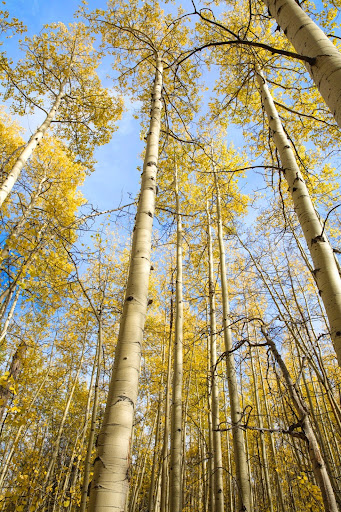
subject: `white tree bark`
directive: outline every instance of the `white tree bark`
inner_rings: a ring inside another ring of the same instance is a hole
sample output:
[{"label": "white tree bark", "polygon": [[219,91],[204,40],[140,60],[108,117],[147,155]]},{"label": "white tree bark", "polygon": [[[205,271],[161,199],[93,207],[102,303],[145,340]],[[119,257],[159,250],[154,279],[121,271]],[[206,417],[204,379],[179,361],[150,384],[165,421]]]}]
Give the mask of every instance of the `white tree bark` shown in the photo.
[{"label": "white tree bark", "polygon": [[295,156],[280,120],[273,100],[263,75],[256,69],[256,76],[260,88],[263,104],[268,117],[270,128],[274,142],[279,153],[284,175],[288,183],[290,192],[294,205],[294,209],[298,217],[314,266],[314,273],[319,292],[321,297],[328,317],[331,335],[339,364],[341,366],[341,279],[332,249],[326,237],[322,234],[323,228],[314,207],[296,161]]},{"label": "white tree bark", "polygon": [[150,261],[152,226],[155,206],[156,180],[158,157],[158,148],[162,106],[161,99],[163,66],[161,58],[157,54],[155,63],[156,71],[152,97],[151,118],[143,169],[140,195],[132,244],[130,264],[127,287],[116,350],[113,371],[103,424],[97,442],[98,450],[94,466],[94,475],[90,497],[89,512],[123,512],[129,487],[131,458],[131,440],[140,369],[141,349],[148,299],[148,288],[150,269]]},{"label": "white tree bark", "polygon": [[62,99],[64,95],[64,90],[66,79],[61,84],[58,95],[56,97],[52,107],[42,124],[30,138],[28,142],[15,163],[11,171],[3,183],[0,188],[0,208],[11,191],[17,180],[23,168],[35,149],[39,144],[52,122],[60,105]]},{"label": "white tree bark", "polygon": [[[81,495],[80,512],[85,512],[86,510],[87,498],[91,467],[91,460],[94,442],[99,400],[99,388],[101,371],[102,351],[102,308],[96,315],[98,323],[98,336],[94,366],[96,366],[96,375],[94,393],[94,397],[91,417],[90,430],[88,440],[87,450],[84,465],[84,473],[81,491]],[[89,387],[89,397],[92,392],[92,387]],[[87,425],[85,425],[86,430]]]},{"label": "white tree bark", "polygon": [[301,8],[299,4],[294,0],[263,0],[269,10],[270,14],[274,17],[281,28],[298,53],[304,56],[313,58],[311,63],[305,62],[306,68],[314,81],[321,95],[331,111],[337,123],[341,128],[341,54],[325,34]]},{"label": "white tree bark", "polygon": [[222,292],[223,318],[224,337],[226,356],[227,372],[227,376],[230,404],[233,442],[238,496],[238,511],[252,512],[252,506],[251,488],[248,470],[247,459],[245,447],[244,434],[241,425],[243,417],[238,394],[238,386],[234,356],[232,349],[232,334],[229,326],[230,320],[229,298],[228,291],[226,273],[225,251],[223,237],[220,201],[220,194],[218,182],[216,174],[214,174],[216,187],[217,197],[218,234],[219,246],[221,282]]},{"label": "white tree bark", "polygon": [[177,170],[175,165],[175,187],[176,201],[177,223],[177,236],[176,251],[177,255],[176,264],[176,294],[175,317],[175,333],[174,348],[173,371],[172,407],[171,426],[170,463],[170,485],[169,489],[170,507],[170,511],[175,512],[181,512],[182,508],[182,457],[183,453],[182,446],[182,393],[183,371],[183,294],[182,289],[183,285],[182,278],[182,221],[180,211],[180,206],[177,176]]},{"label": "white tree bark", "polygon": [[214,487],[213,491],[214,499],[214,508],[215,512],[224,512],[224,499],[222,455],[220,425],[219,392],[217,378],[218,376],[216,366],[217,360],[216,337],[217,328],[216,323],[215,285],[214,281],[213,258],[211,223],[211,219],[207,204],[206,208],[207,222],[208,246],[209,278],[210,328],[210,334],[209,338],[210,342],[210,355],[211,375],[210,373],[211,383],[212,423],[213,457],[214,481]]}]

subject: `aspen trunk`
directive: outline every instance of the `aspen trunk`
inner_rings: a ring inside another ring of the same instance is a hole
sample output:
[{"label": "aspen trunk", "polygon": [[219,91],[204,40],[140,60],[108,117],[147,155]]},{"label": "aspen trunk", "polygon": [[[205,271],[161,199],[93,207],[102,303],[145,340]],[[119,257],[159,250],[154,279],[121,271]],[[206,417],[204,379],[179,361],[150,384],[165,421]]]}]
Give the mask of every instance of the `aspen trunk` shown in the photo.
[{"label": "aspen trunk", "polygon": [[14,296],[12,304],[8,313],[0,334],[0,343],[3,341],[6,336],[9,325],[14,313],[19,297],[21,289],[19,286],[18,286],[14,293]]},{"label": "aspen trunk", "polygon": [[217,329],[215,312],[216,308],[215,301],[215,289],[214,282],[213,261],[212,238],[210,222],[211,222],[208,205],[206,207],[207,223],[208,245],[209,278],[210,328],[210,345],[211,383],[212,422],[213,454],[214,486],[213,492],[214,496],[215,512],[224,512],[223,468],[222,465],[222,451],[221,446],[220,423],[219,398],[219,394],[216,365],[217,361],[216,336]]},{"label": "aspen trunk", "polygon": [[213,439],[212,416],[212,406],[211,385],[209,377],[210,370],[209,357],[209,350],[207,350],[207,369],[208,381],[207,390],[208,408],[207,412],[208,432],[208,446],[209,450],[208,455],[208,468],[209,472],[208,479],[208,512],[215,512],[214,491],[215,486],[214,484],[215,476],[214,472],[213,449]]},{"label": "aspen trunk", "polygon": [[62,99],[64,95],[64,89],[67,79],[65,79],[60,86],[59,92],[55,99],[54,104],[41,125],[31,137],[15,163],[12,169],[3,183],[0,188],[0,208],[15,184],[23,168],[35,149],[39,144],[52,122],[60,105]]},{"label": "aspen trunk", "polygon": [[[250,355],[251,369],[253,377],[253,381],[255,398],[257,415],[258,424],[260,431],[260,440],[262,456],[262,464],[264,475],[265,485],[266,491],[269,507],[270,512],[273,512],[272,493],[269,471],[268,459],[264,436],[264,430],[262,430],[264,426],[263,421],[263,416],[260,405],[257,376],[254,366],[252,351],[250,348]],[[266,401],[265,395],[263,400]]]},{"label": "aspen trunk", "polygon": [[36,201],[42,193],[42,187],[46,180],[46,176],[44,176],[40,181],[38,185],[37,190],[31,196],[30,201],[19,222],[14,226],[12,230],[9,234],[6,240],[4,247],[0,251],[0,265],[2,265],[4,259],[8,258],[9,252],[9,242],[14,238],[18,238],[23,229],[25,223],[28,218],[30,213],[35,205]]},{"label": "aspen trunk", "polygon": [[[226,433],[226,442],[227,456],[226,479],[226,493],[228,501],[228,510],[232,512],[234,511],[233,502],[233,494],[234,496],[233,488],[231,464],[231,459],[230,436],[230,432],[227,428]],[[224,390],[224,412],[225,424],[228,425],[227,405],[226,400],[227,398]]]},{"label": "aspen trunk", "polygon": [[70,382],[73,382],[70,390],[69,391],[68,396],[62,417],[61,421],[59,425],[57,436],[53,447],[48,466],[43,482],[43,489],[46,487],[52,475],[56,461],[59,449],[64,427],[69,411],[72,402],[73,396],[76,386],[78,382],[78,378],[83,364],[84,357],[85,343],[85,339],[84,341],[81,358],[79,362],[78,367],[76,373],[72,378],[70,375]]},{"label": "aspen trunk", "polygon": [[[329,475],[338,505],[341,506],[339,497],[340,495],[340,491],[338,483],[338,479],[335,474],[336,470],[340,464],[336,463],[333,450],[330,441],[330,435],[328,435],[326,428],[327,418],[323,421],[320,422],[318,418],[323,418],[323,417],[311,372],[310,373],[311,383],[313,394],[315,397],[315,409],[314,407],[312,398],[312,394],[307,381],[304,368],[301,366],[302,375],[311,414],[315,427],[314,431],[317,433],[317,437],[324,461],[325,461],[327,471]],[[334,444],[336,448],[338,452],[338,441],[334,437]]]},{"label": "aspen trunk", "polygon": [[171,286],[170,315],[169,324],[169,334],[168,353],[167,376],[165,406],[164,431],[162,453],[162,464],[161,485],[161,489],[160,512],[168,512],[168,470],[169,440],[169,428],[170,406],[170,395],[171,373],[171,350],[172,342],[173,320],[173,277],[172,275]]},{"label": "aspen trunk", "polygon": [[232,337],[231,330],[229,326],[229,319],[230,313],[226,273],[225,252],[222,226],[219,188],[217,176],[214,173],[217,197],[218,237],[219,242],[220,264],[222,294],[223,314],[223,323],[227,370],[227,377],[230,403],[234,456],[236,471],[236,475],[238,494],[238,511],[244,511],[249,512],[252,510],[251,489],[249,478],[243,431],[241,425],[243,418],[238,395],[238,388],[234,356],[232,350]]},{"label": "aspen trunk", "polygon": [[304,56],[313,58],[311,63],[305,62],[306,67],[320,93],[330,110],[339,126],[341,127],[341,54],[325,34],[311,19],[301,8],[299,4],[294,0],[263,0],[269,10],[270,14],[274,17],[281,28],[298,53]]},{"label": "aspen trunk", "polygon": [[154,434],[154,429],[156,425],[157,419],[157,415],[155,415],[152,426],[145,452],[141,451],[138,458],[140,461],[140,467],[139,472],[136,478],[136,483],[131,502],[129,505],[129,512],[135,512],[139,494],[142,487],[145,472],[147,465],[148,455],[150,452],[150,447]]},{"label": "aspen trunk", "polygon": [[8,372],[8,377],[6,383],[0,386],[0,422],[4,415],[7,404],[10,397],[14,395],[14,388],[19,375],[23,365],[23,359],[25,355],[27,347],[26,342],[21,342],[13,356]]},{"label": "aspen trunk", "polygon": [[288,370],[276,347],[275,343],[271,339],[262,325],[261,331],[269,346],[274,357],[280,368],[288,389],[291,400],[299,418],[299,422],[302,429],[302,437],[307,441],[309,455],[316,480],[320,488],[324,505],[326,512],[338,512],[338,508],[335,496],[328,472],[324,461],[314,432],[309,419],[309,411],[297,387],[292,380]]},{"label": "aspen trunk", "polygon": [[[18,430],[11,447],[8,453],[6,458],[2,462],[1,466],[0,481],[0,492],[3,487],[3,483],[5,479],[14,453],[17,447],[22,431],[26,425],[25,424],[21,424],[18,429]],[[43,379],[27,408],[22,410],[22,414],[28,415],[36,400],[40,395],[42,389],[45,383],[48,378],[50,373],[52,357],[53,353],[53,348],[51,352],[49,364],[47,368]]]},{"label": "aspen trunk", "polygon": [[[274,434],[270,433],[270,443],[271,453],[273,464],[274,473],[277,486],[278,495],[279,501],[280,506],[277,508],[285,512],[286,509],[285,504],[284,496],[277,466],[275,446],[274,443],[273,435]],[[260,377],[263,395],[264,401],[267,424],[268,428],[272,428],[269,411],[268,403],[266,397],[264,380],[262,366],[259,353],[258,347],[256,347],[256,353],[258,365],[258,369]]]},{"label": "aspen trunk", "polygon": [[132,244],[130,266],[127,287],[116,350],[115,359],[103,424],[98,439],[98,451],[94,466],[94,476],[90,497],[89,512],[123,512],[129,487],[131,456],[131,440],[140,369],[141,349],[148,299],[148,286],[150,270],[151,235],[155,204],[156,182],[158,155],[158,146],[161,121],[162,59],[157,55],[156,60],[155,80],[153,89],[151,118],[142,176],[141,190]]},{"label": "aspen trunk", "polygon": [[[155,475],[159,475],[158,469],[159,452],[159,448],[160,436],[162,424],[162,395],[164,383],[164,375],[162,371],[159,385],[158,406],[156,425],[155,441],[154,446],[153,461],[152,465],[150,483],[148,499],[148,512],[154,512],[157,499],[158,490],[159,484],[158,479]],[[164,365],[165,355],[165,343],[164,341],[162,351],[162,369]],[[156,480],[156,486],[154,485]]]},{"label": "aspen trunk", "polygon": [[174,370],[173,375],[172,406],[171,431],[170,464],[170,484],[169,488],[170,496],[170,512],[181,512],[182,508],[182,457],[183,453],[182,446],[182,391],[183,369],[183,318],[182,275],[182,221],[180,211],[180,206],[177,177],[177,171],[175,167],[175,186],[177,217],[177,250],[176,273],[176,291],[175,324],[174,357],[173,366]]},{"label": "aspen trunk", "polygon": [[[87,500],[91,466],[91,457],[94,444],[94,440],[99,400],[99,385],[101,370],[102,348],[102,311],[100,310],[97,316],[98,324],[98,340],[96,354],[96,376],[94,394],[94,399],[91,418],[90,431],[88,441],[87,451],[84,466],[84,474],[81,492],[81,497],[80,512],[85,512]],[[89,395],[91,395],[91,387],[89,390]]]},{"label": "aspen trunk", "polygon": [[[288,183],[295,210],[307,243],[314,265],[314,272],[319,291],[328,317],[331,335],[339,364],[341,366],[341,278],[335,260],[332,248],[322,233],[323,228],[315,210],[288,139],[285,133],[272,98],[262,73],[256,70],[256,76],[261,92],[262,100],[268,117],[273,139],[279,153],[285,177]],[[293,0],[288,0],[296,5],[300,9]]]}]

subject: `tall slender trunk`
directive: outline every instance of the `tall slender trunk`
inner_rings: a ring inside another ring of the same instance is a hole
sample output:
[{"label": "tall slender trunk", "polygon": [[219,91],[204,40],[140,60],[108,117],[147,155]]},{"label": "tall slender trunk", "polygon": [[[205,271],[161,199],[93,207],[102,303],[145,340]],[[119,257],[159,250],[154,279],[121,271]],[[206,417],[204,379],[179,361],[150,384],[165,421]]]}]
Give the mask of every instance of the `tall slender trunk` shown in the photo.
[{"label": "tall slender trunk", "polygon": [[[207,412],[208,434],[208,497],[208,512],[215,512],[214,489],[215,487],[214,482],[215,478],[214,469],[213,450],[214,452],[213,443],[212,412],[212,402],[211,383],[211,379],[209,378],[210,372],[210,361],[209,344],[207,344]],[[209,325],[208,318],[208,306],[207,309],[207,325]]]},{"label": "tall slender trunk", "polygon": [[3,183],[0,188],[0,208],[15,184],[23,168],[35,149],[39,144],[52,122],[60,105],[62,99],[64,95],[64,88],[67,81],[66,77],[62,83],[61,83],[59,91],[51,108],[44,121],[41,125],[31,137],[15,163],[12,169]]},{"label": "tall slender trunk", "polygon": [[[0,333],[0,343],[3,341],[7,334],[8,329],[9,325],[14,313],[19,297],[21,290],[22,289],[18,286],[15,291],[14,293],[14,297],[9,311],[7,315],[7,317]],[[12,293],[9,294],[12,295]]]},{"label": "tall slender trunk", "polygon": [[45,477],[44,478],[42,488],[43,486],[43,490],[47,485],[52,475],[56,461],[65,424],[69,411],[72,401],[74,392],[78,382],[78,378],[84,361],[85,339],[84,341],[81,358],[79,362],[77,370],[75,375],[70,377],[70,383],[73,382],[69,391],[66,403],[58,430],[57,434],[50,457]]},{"label": "tall slender trunk", "polygon": [[[1,465],[0,482],[0,491],[2,491],[3,483],[5,479],[14,453],[17,447],[22,431],[26,425],[22,423],[19,427],[10,449],[7,455],[3,460]],[[50,372],[53,353],[53,349],[52,347],[50,357],[49,364],[46,369],[44,376],[40,384],[28,406],[22,410],[22,414],[25,414],[28,418],[28,414],[31,410],[36,400],[40,395],[40,393],[45,383],[49,376]]]},{"label": "tall slender trunk", "polygon": [[21,342],[14,354],[8,371],[8,377],[5,384],[0,385],[0,422],[2,419],[9,399],[14,395],[14,391],[15,385],[23,365],[23,359],[25,355],[27,347],[26,342]]},{"label": "tall slender trunk", "polygon": [[298,53],[307,57],[311,57],[311,63],[305,62],[306,67],[339,126],[341,126],[341,54],[327,36],[301,8],[299,4],[294,0],[263,0],[272,15]]},{"label": "tall slender trunk", "polygon": [[147,468],[148,455],[150,452],[150,447],[154,434],[154,429],[156,425],[157,419],[157,415],[155,415],[145,451],[141,450],[141,452],[138,457],[139,462],[140,460],[139,471],[136,477],[136,484],[133,492],[131,497],[131,501],[128,508],[130,512],[137,512],[136,505],[138,501],[138,497],[141,490],[144,478],[146,468]]},{"label": "tall slender trunk", "polygon": [[[159,451],[159,445],[162,423],[162,411],[163,407],[162,398],[164,382],[164,375],[162,371],[159,385],[158,406],[156,425],[156,429],[154,446],[153,457],[148,498],[148,512],[154,512],[155,506],[158,490],[158,481],[156,477],[159,473],[158,472],[158,462],[160,454]],[[165,341],[163,341],[162,354],[162,369],[164,365],[165,355]]]},{"label": "tall slender trunk", "polygon": [[243,414],[240,405],[238,393],[238,387],[235,362],[232,350],[232,337],[231,330],[229,326],[230,314],[227,281],[226,274],[225,251],[224,245],[221,215],[220,196],[219,186],[217,177],[215,172],[215,181],[217,197],[218,238],[219,242],[220,266],[222,294],[224,339],[225,345],[227,372],[227,377],[229,394],[234,452],[234,457],[236,469],[236,475],[238,494],[238,511],[242,511],[251,512],[252,508],[251,495],[251,488],[249,478],[246,453],[245,449],[244,434],[241,426],[243,419]]},{"label": "tall slender trunk", "polygon": [[[97,315],[98,325],[98,339],[95,364],[96,364],[96,375],[94,393],[94,399],[91,418],[90,429],[84,467],[84,474],[81,492],[81,497],[80,512],[85,512],[86,508],[91,467],[91,460],[95,434],[97,416],[99,401],[99,384],[101,372],[102,348],[102,312],[101,309]],[[91,387],[88,392],[91,396]]]},{"label": "tall slender trunk", "polygon": [[211,220],[207,204],[206,208],[207,222],[208,248],[209,278],[209,299],[210,307],[209,311],[210,323],[210,334],[209,338],[210,344],[210,360],[211,370],[209,378],[211,378],[211,392],[212,414],[213,459],[214,479],[214,494],[215,512],[224,512],[224,500],[223,477],[222,454],[221,444],[220,423],[219,396],[219,392],[217,378],[217,371],[216,367],[217,361],[216,336],[217,329],[216,322],[215,287],[214,279],[213,258],[211,224]]},{"label": "tall slender trunk", "polygon": [[9,253],[9,242],[14,238],[18,238],[18,237],[22,231],[26,221],[28,219],[29,215],[36,203],[36,201],[42,193],[42,189],[43,185],[46,181],[46,177],[45,174],[40,181],[38,185],[37,189],[32,195],[29,203],[20,220],[14,226],[11,231],[8,235],[4,247],[0,251],[0,265],[2,265],[4,259],[8,257]]},{"label": "tall slender trunk", "polygon": [[[341,366],[341,279],[335,259],[332,248],[323,234],[323,228],[314,207],[296,161],[295,156],[280,120],[273,100],[263,75],[260,71],[255,71],[265,109],[269,120],[269,124],[274,142],[279,153],[283,169],[283,173],[288,183],[295,210],[307,243],[314,265],[314,272],[319,291],[328,317],[331,335],[339,364]],[[340,79],[341,77],[341,59],[340,61]],[[293,0],[287,0],[295,4],[300,9]]]},{"label": "tall slender trunk", "polygon": [[165,406],[164,429],[162,456],[162,465],[161,488],[161,493],[160,512],[168,512],[168,476],[169,436],[170,399],[171,369],[171,357],[172,353],[171,349],[172,345],[173,317],[173,276],[172,274],[171,287],[170,314],[169,323],[169,334],[168,353],[167,376]]},{"label": "tall slender trunk", "polygon": [[[231,461],[230,433],[230,432],[227,428],[226,433],[226,444],[227,456],[226,479],[226,493],[228,500],[228,508],[229,512],[233,512],[234,510],[233,504],[234,500],[233,499],[234,495],[232,478]],[[225,390],[224,393],[224,412],[225,424],[228,425],[227,404],[227,398]]]},{"label": "tall slender trunk", "polygon": [[156,54],[155,67],[155,80],[152,95],[151,117],[142,176],[141,190],[132,242],[130,266],[127,287],[116,350],[106,409],[102,427],[98,439],[98,451],[94,466],[94,476],[90,497],[89,512],[123,512],[129,487],[131,458],[131,441],[140,370],[141,349],[148,299],[148,288],[150,269],[151,235],[155,204],[156,182],[159,137],[161,120],[161,103],[163,67],[161,57]]},{"label": "tall slender trunk", "polygon": [[183,452],[182,447],[182,392],[183,370],[183,323],[182,270],[182,221],[180,211],[180,204],[178,188],[177,170],[175,166],[175,186],[176,202],[177,224],[177,239],[176,250],[177,254],[176,269],[176,294],[175,317],[175,334],[174,347],[172,405],[171,432],[170,463],[170,512],[181,512],[182,508],[182,456]]},{"label": "tall slender trunk", "polygon": [[[274,511],[273,505],[271,484],[270,479],[268,459],[264,436],[265,436],[263,428],[264,426],[263,420],[263,416],[260,405],[257,374],[255,370],[254,360],[253,359],[252,351],[250,348],[250,355],[251,369],[253,377],[254,393],[256,405],[257,417],[258,424],[260,431],[260,441],[262,456],[262,466],[264,474],[264,478],[269,508],[270,512]],[[264,396],[264,401],[266,401],[266,397]]]},{"label": "tall slender trunk", "polygon": [[[284,496],[281,482],[278,469],[278,465],[276,459],[276,454],[274,441],[273,434],[269,432],[270,440],[270,445],[272,461],[272,466],[274,470],[274,474],[277,486],[278,496],[279,500],[279,504],[278,509],[280,509],[284,512],[286,511]],[[259,351],[257,346],[256,348],[256,353],[258,365],[258,369],[260,377],[264,402],[265,409],[267,422],[267,425],[270,430],[273,426],[271,423],[268,404],[266,397],[264,379],[261,361]]]},{"label": "tall slender trunk", "polygon": [[262,324],[261,329],[262,333],[267,342],[276,361],[280,368],[288,389],[291,400],[299,418],[299,424],[302,430],[302,438],[307,442],[309,455],[316,480],[320,488],[324,505],[326,512],[338,512],[338,508],[334,492],[326,466],[325,462],[323,458],[314,432],[309,417],[309,410],[298,388],[294,383],[285,364],[278,351],[275,344],[266,331]]}]

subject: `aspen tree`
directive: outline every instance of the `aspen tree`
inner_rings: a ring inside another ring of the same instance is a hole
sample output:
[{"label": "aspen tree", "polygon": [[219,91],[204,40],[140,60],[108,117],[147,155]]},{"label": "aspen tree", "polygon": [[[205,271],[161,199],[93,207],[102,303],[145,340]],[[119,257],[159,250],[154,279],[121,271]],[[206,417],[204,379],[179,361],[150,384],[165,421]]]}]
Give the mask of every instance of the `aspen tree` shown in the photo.
[{"label": "aspen tree", "polygon": [[182,456],[183,452],[182,445],[182,391],[183,369],[183,318],[182,263],[182,222],[180,210],[180,203],[178,186],[177,165],[175,162],[174,178],[174,182],[176,201],[177,234],[176,243],[176,283],[175,306],[175,324],[174,347],[173,370],[172,404],[171,433],[170,458],[170,477],[169,486],[170,510],[177,512],[181,512],[182,508]]},{"label": "aspen tree", "polygon": [[1,380],[0,387],[0,422],[4,415],[8,401],[13,394],[16,393],[15,386],[16,388],[16,383],[23,366],[23,361],[25,357],[27,346],[25,342],[21,342],[18,347],[13,356],[10,364],[9,369],[4,375]]},{"label": "aspen tree", "polygon": [[267,114],[272,135],[280,156],[283,168],[283,173],[289,185],[289,189],[300,224],[314,264],[314,272],[320,294],[326,310],[329,321],[331,335],[340,366],[341,364],[341,279],[332,249],[330,245],[323,234],[324,229],[318,217],[311,200],[297,163],[289,141],[284,131],[272,98],[264,78],[260,71],[256,70],[256,76],[261,92],[263,104]]},{"label": "aspen tree", "polygon": [[220,195],[218,180],[216,173],[214,173],[216,192],[216,201],[218,232],[220,267],[220,273],[222,292],[223,318],[223,327],[226,357],[228,388],[229,392],[233,441],[237,483],[238,501],[238,511],[244,510],[248,512],[252,510],[251,501],[251,491],[248,471],[243,429],[242,431],[241,424],[243,417],[239,401],[238,392],[238,387],[234,357],[232,349],[232,336],[230,326],[230,315],[226,272],[225,251],[221,216]]},{"label": "aspen tree", "polygon": [[278,351],[274,342],[270,337],[263,324],[261,330],[263,336],[268,344],[285,380],[291,399],[299,418],[299,425],[302,429],[302,438],[308,443],[308,450],[314,473],[322,494],[324,505],[326,512],[338,512],[338,507],[332,485],[314,432],[310,422],[308,408],[294,383],[284,362]]},{"label": "aspen tree", "polygon": [[[102,309],[95,313],[98,323],[98,340],[96,350],[95,364],[96,370],[96,374],[94,392],[94,398],[91,416],[90,431],[88,438],[88,442],[86,456],[84,464],[84,470],[83,481],[81,491],[81,495],[80,512],[85,512],[88,492],[88,488],[90,479],[91,461],[92,452],[94,444],[95,432],[97,415],[99,403],[99,383],[101,371],[102,347]],[[91,387],[89,390],[89,394],[91,394]]]},{"label": "aspen tree", "polygon": [[131,439],[140,368],[141,346],[148,300],[148,286],[150,267],[151,235],[155,204],[156,176],[158,157],[158,146],[161,116],[161,98],[163,67],[161,55],[155,54],[155,77],[152,98],[151,118],[143,169],[140,195],[132,244],[130,265],[127,286],[115,356],[114,364],[105,414],[97,443],[97,456],[94,466],[94,476],[90,496],[89,510],[93,512],[124,511],[129,482]]},{"label": "aspen tree", "polygon": [[263,419],[260,404],[258,387],[257,376],[255,369],[254,362],[251,349],[250,351],[250,358],[254,389],[254,395],[256,403],[257,418],[258,424],[260,431],[260,440],[262,456],[262,466],[264,474],[265,486],[268,502],[269,511],[274,512],[273,503],[272,492],[270,479],[268,457],[265,443],[263,427],[264,427]]},{"label": "aspen tree", "polygon": [[[271,451],[272,463],[274,466],[275,480],[276,480],[279,502],[282,512],[285,512],[285,503],[282,485],[281,481],[280,481],[278,465],[276,458],[276,453],[273,435],[274,434],[270,433],[270,447]],[[268,426],[269,428],[271,425],[270,420],[270,416],[268,402],[265,391],[265,386],[262,366],[258,347],[256,347],[256,356],[258,365],[258,369],[261,382],[266,415]]]},{"label": "aspen tree", "polygon": [[44,121],[36,131],[30,138],[7,177],[0,187],[0,207],[1,207],[17,180],[24,166],[29,158],[44,136],[55,116],[64,95],[64,87],[67,81],[67,76],[60,85],[60,87],[54,102]]},{"label": "aspen tree", "polygon": [[213,453],[213,461],[214,483],[213,493],[214,499],[214,508],[215,512],[224,512],[223,468],[221,443],[220,424],[219,393],[217,378],[217,359],[216,336],[217,331],[216,318],[215,291],[214,279],[213,256],[211,224],[211,219],[207,203],[206,207],[207,227],[208,251],[209,275],[209,308],[210,328],[209,337],[210,343],[209,347],[210,359],[210,372],[209,377],[211,380],[211,385],[212,423]]},{"label": "aspen tree", "polygon": [[[19,427],[16,434],[11,447],[6,457],[3,461],[1,465],[0,482],[0,490],[2,490],[4,481],[8,472],[10,463],[20,438],[23,428],[24,430],[25,425],[23,422]],[[49,375],[51,367],[53,354],[53,346],[52,348],[48,366],[43,378],[36,391],[32,399],[28,405],[25,409],[26,418],[32,408],[35,402],[39,397],[42,389]]]},{"label": "aspen tree", "polygon": [[305,62],[306,67],[339,126],[341,127],[341,54],[327,36],[302,9],[300,5],[294,0],[264,0],[265,5],[268,7],[270,13],[276,20],[279,26],[299,54],[310,58],[310,62]]},{"label": "aspen tree", "polygon": [[[157,462],[159,458],[159,441],[161,432],[162,414],[162,397],[164,385],[164,375],[162,372],[159,384],[159,389],[157,411],[156,425],[156,429],[154,447],[153,461],[152,465],[151,474],[150,484],[148,496],[148,508],[149,512],[154,512],[156,506],[158,490],[158,482],[156,488],[155,487],[157,468],[158,465]],[[163,336],[162,353],[162,367],[164,366],[165,354],[165,348],[166,328]]]},{"label": "aspen tree", "polygon": [[170,401],[171,374],[172,348],[173,319],[174,315],[173,298],[173,273],[172,271],[171,284],[170,311],[169,314],[169,328],[168,353],[167,374],[165,404],[164,427],[163,439],[162,456],[161,492],[160,512],[168,512],[168,488],[169,490],[168,480],[169,470],[168,472],[169,446],[169,435]]},{"label": "aspen tree", "polygon": [[20,61],[14,71],[5,65],[6,81],[6,97],[15,99],[13,110],[22,115],[37,108],[44,112],[45,118],[43,122],[35,131],[18,155],[12,168],[0,186],[0,208],[8,196],[27,162],[42,140],[48,130],[53,126],[60,137],[68,140],[70,150],[74,152],[78,161],[85,160],[90,169],[94,147],[109,141],[114,128],[113,122],[120,117],[122,109],[121,100],[112,98],[108,91],[102,87],[95,70],[99,62],[99,57],[95,53],[93,47],[94,38],[88,35],[84,25],[80,23],[72,25],[70,31],[62,23],[47,25],[40,36],[24,40],[27,47],[26,60]]},{"label": "aspen tree", "polygon": [[[68,395],[62,417],[59,426],[55,442],[54,442],[52,451],[46,473],[43,480],[43,489],[47,486],[51,478],[52,474],[56,461],[59,449],[64,426],[69,412],[70,407],[78,380],[79,375],[83,364],[84,357],[85,343],[84,339],[83,345],[83,349],[79,363],[76,371],[75,376],[69,377],[72,384],[69,390]],[[85,331],[85,336],[87,334]]]}]

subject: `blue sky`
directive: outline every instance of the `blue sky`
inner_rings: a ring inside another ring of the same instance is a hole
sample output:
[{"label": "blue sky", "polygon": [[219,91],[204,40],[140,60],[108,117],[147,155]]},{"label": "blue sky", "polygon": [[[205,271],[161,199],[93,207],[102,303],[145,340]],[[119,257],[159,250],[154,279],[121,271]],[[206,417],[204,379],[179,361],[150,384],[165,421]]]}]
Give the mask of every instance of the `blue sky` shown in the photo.
[{"label": "blue sky", "polygon": [[[119,129],[114,134],[110,143],[98,149],[95,154],[97,163],[95,172],[87,178],[82,191],[87,200],[100,210],[115,209],[120,204],[126,204],[131,202],[131,198],[136,196],[139,186],[139,174],[136,168],[141,165],[140,155],[143,150],[144,143],[140,137],[140,122],[133,118],[134,105],[128,102],[126,105],[127,109],[119,123]],[[9,11],[11,16],[19,18],[27,27],[29,36],[39,33],[44,24],[55,22],[69,23],[73,21],[73,15],[79,6],[80,0],[33,0],[29,2],[22,0],[8,0],[3,8]],[[43,118],[38,115],[18,119],[20,123],[26,130],[26,139],[34,131]],[[5,41],[3,48],[15,59],[18,58],[17,39],[13,38]],[[236,146],[242,146],[241,130],[231,129],[228,137],[229,141],[233,141]],[[258,178],[249,171],[248,179],[243,181],[246,188],[245,194],[253,187],[255,182]],[[105,8],[107,0],[89,0],[88,5],[89,9]],[[104,79],[111,66],[106,58],[105,65],[101,69],[100,73]],[[215,72],[210,72],[209,82],[213,83]],[[188,10],[192,9],[191,5],[186,3]],[[106,85],[111,84],[106,80]]]},{"label": "blue sky", "polygon": [[[119,130],[115,133],[110,143],[98,149],[95,154],[97,162],[96,171],[88,177],[82,191],[88,201],[92,203],[101,210],[115,208],[119,205],[131,202],[129,194],[135,196],[139,186],[139,174],[136,169],[141,163],[140,155],[143,149],[143,143],[140,139],[140,128],[139,121],[133,118],[134,105],[127,103],[128,108],[119,124]],[[22,0],[8,0],[3,8],[8,10],[11,17],[16,17],[26,25],[29,37],[40,32],[44,24],[61,21],[66,24],[73,21],[73,15],[79,6],[80,0],[33,0],[29,2]],[[41,121],[40,115],[17,118],[26,131],[24,137],[28,137]],[[3,47],[10,56],[16,60],[19,56],[17,45],[17,37],[5,41]],[[105,7],[107,1],[98,0],[89,2],[89,8],[100,8]],[[103,69],[102,74],[104,79],[107,71]]]}]

